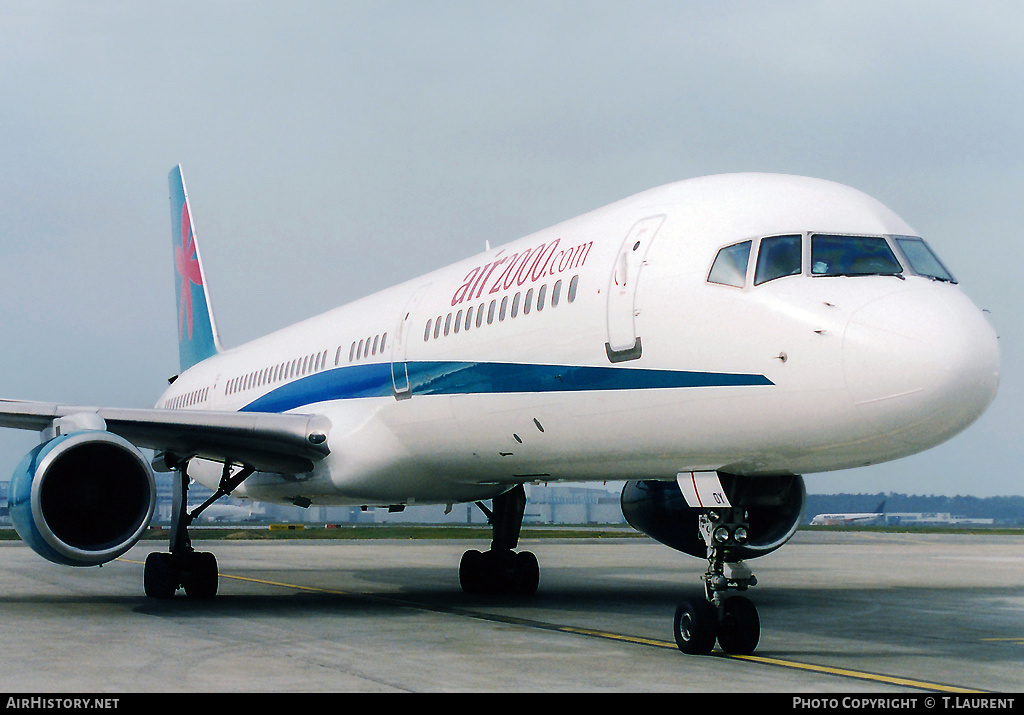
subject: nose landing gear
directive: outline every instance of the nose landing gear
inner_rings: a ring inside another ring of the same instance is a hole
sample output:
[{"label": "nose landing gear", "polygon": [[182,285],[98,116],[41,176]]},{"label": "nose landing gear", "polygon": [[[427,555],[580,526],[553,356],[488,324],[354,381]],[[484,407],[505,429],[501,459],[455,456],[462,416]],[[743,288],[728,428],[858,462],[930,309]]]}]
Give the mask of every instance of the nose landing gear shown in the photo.
[{"label": "nose landing gear", "polygon": [[710,653],[716,641],[725,653],[746,655],[754,651],[759,640],[760,624],[756,608],[750,600],[743,596],[724,596],[731,589],[742,591],[756,584],[756,578],[743,562],[731,558],[733,549],[745,543],[749,529],[748,518],[745,510],[737,508],[707,510],[699,519],[699,530],[707,545],[708,569],[702,577],[705,588],[705,597],[688,599],[680,603],[676,611],[673,628],[676,642],[681,651],[688,654],[703,655]]}]

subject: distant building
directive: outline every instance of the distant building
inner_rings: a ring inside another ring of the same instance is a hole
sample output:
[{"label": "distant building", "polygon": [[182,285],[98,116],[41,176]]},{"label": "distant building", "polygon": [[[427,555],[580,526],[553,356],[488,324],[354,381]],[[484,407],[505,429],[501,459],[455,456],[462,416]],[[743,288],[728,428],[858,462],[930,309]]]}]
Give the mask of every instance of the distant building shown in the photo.
[{"label": "distant building", "polygon": [[[483,511],[473,503],[446,505],[409,505],[402,508],[313,506],[302,508],[296,506],[258,503],[226,497],[220,500],[206,512],[224,521],[253,521],[293,523],[367,524],[411,523],[485,525],[488,521]],[[619,503],[619,492],[603,486],[526,485],[528,497],[523,524],[625,524]],[[170,523],[173,488],[173,475],[157,475],[158,499],[155,523]],[[189,490],[189,508],[194,509],[213,493],[200,485],[192,485]],[[230,504],[233,509],[218,509],[223,504]]]},{"label": "distant building", "polygon": [[890,512],[885,514],[885,525],[940,525],[944,526],[955,525],[993,525],[995,521],[993,518],[971,518],[954,516],[950,513],[936,512]]},{"label": "distant building", "polygon": [[625,520],[621,511],[619,491],[591,486],[546,485],[530,487],[528,491],[529,498],[523,523],[546,524],[624,524]]},{"label": "distant building", "polygon": [[[619,492],[591,486],[527,485],[528,498],[523,524],[625,524],[619,503]],[[483,511],[472,502],[452,505],[409,505],[404,508],[370,507],[364,510],[358,507],[312,507],[303,510],[292,507],[268,507],[268,511],[298,521],[318,523],[365,524],[414,523],[480,525],[488,524]],[[489,508],[489,501],[483,503]]]},{"label": "distant building", "polygon": [[0,525],[7,525],[11,523],[9,515],[8,501],[9,487],[9,482],[0,482]]}]

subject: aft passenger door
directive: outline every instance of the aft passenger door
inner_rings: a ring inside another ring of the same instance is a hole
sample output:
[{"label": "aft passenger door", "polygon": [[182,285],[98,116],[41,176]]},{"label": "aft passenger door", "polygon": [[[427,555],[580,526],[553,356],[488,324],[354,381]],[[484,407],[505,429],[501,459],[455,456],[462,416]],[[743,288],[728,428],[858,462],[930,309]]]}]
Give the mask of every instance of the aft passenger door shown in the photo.
[{"label": "aft passenger door", "polygon": [[615,260],[609,282],[607,294],[607,332],[606,353],[612,363],[640,358],[642,351],[641,338],[637,333],[635,325],[636,307],[636,293],[640,274],[649,248],[666,217],[662,214],[643,219],[635,224],[624,239]]}]

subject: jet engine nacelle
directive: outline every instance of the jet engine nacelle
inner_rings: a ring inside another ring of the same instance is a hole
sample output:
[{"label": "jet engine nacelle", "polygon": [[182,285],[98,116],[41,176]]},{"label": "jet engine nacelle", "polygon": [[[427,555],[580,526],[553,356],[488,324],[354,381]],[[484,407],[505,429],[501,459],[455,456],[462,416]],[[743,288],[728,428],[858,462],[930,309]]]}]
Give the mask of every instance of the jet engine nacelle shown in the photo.
[{"label": "jet engine nacelle", "polygon": [[[747,509],[749,526],[747,542],[731,550],[736,559],[748,559],[767,554],[786,543],[796,531],[803,515],[806,499],[804,482],[801,476],[761,477],[748,477],[720,474],[720,480],[733,506]],[[699,531],[698,521],[703,510],[688,506],[677,481],[629,481],[624,485],[620,500],[623,514],[633,528],[676,550],[701,558],[707,558],[707,546]]]},{"label": "jet engine nacelle", "polygon": [[106,431],[88,430],[58,436],[37,446],[18,464],[9,486],[9,512],[19,536],[41,556],[56,563],[75,566],[99,565],[120,556],[137,542],[148,526],[154,512],[156,492],[152,469],[140,451],[125,439]]}]

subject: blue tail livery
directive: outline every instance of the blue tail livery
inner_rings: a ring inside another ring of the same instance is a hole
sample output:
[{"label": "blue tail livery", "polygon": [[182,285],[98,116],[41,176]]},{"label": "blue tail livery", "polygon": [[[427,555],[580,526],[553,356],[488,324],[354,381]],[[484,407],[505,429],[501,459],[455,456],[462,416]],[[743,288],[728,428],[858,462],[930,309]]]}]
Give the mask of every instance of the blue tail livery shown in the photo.
[{"label": "blue tail livery", "polygon": [[177,304],[180,368],[182,372],[196,364],[220,352],[220,345],[206,284],[184,181],[180,164],[170,172],[169,179],[173,252],[176,275],[175,283]]}]

